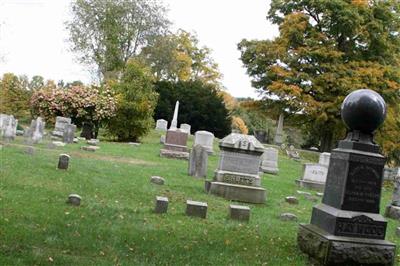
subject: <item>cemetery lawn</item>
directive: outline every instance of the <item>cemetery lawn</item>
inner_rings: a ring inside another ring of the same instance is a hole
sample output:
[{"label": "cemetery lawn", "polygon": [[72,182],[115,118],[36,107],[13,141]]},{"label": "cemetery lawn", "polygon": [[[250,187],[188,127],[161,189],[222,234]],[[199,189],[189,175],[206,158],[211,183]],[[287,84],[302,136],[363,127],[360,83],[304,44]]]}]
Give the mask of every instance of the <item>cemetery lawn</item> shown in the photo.
[{"label": "cemetery lawn", "polygon": [[[161,133],[153,131],[138,147],[125,143],[100,142],[100,150],[93,152],[80,150],[84,142],[51,149],[47,148],[48,140],[36,146],[35,155],[25,154],[23,140],[19,137],[10,145],[5,145],[0,152],[0,174],[1,178],[0,193],[0,265],[188,265],[307,265],[307,258],[298,250],[296,242],[298,223],[309,223],[312,207],[316,203],[298,194],[294,180],[302,174],[302,165],[280,154],[279,161],[280,175],[262,175],[262,185],[267,191],[267,203],[259,205],[240,203],[251,207],[250,223],[242,223],[227,219],[230,201],[204,193],[204,181],[187,176],[188,162],[159,157],[159,138]],[[208,202],[207,219],[185,217],[185,203],[187,199]],[[165,196],[169,198],[168,214],[153,214],[155,196]],[[71,154],[70,168],[66,171],[56,169],[60,153]],[[396,221],[389,219],[386,239],[400,245],[400,238],[395,236]],[[69,206],[65,202],[70,193],[78,193],[83,199],[80,207]],[[208,180],[212,177],[218,161],[218,148],[215,142],[216,155],[209,157]],[[290,212],[298,215],[298,222],[280,222],[279,215],[284,212]],[[383,192],[381,213],[390,201],[392,187],[386,187]],[[152,174],[166,178],[166,185],[160,186],[148,182]],[[290,205],[284,201],[285,196],[295,195],[300,201],[298,205]],[[304,189],[299,189],[303,191],[315,192]]]}]

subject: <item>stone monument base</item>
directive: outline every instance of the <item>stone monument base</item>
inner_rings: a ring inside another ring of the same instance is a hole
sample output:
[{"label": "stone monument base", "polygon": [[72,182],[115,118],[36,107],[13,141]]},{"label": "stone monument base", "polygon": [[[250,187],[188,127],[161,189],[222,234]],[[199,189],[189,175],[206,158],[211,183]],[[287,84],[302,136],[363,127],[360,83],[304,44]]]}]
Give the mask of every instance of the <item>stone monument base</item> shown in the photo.
[{"label": "stone monument base", "polygon": [[311,189],[323,192],[325,187],[325,183],[318,182],[314,181],[305,180],[301,179],[297,179],[296,181],[295,179],[296,184],[301,187],[308,188],[306,189]]},{"label": "stone monument base", "polygon": [[278,174],[279,170],[278,168],[274,167],[262,166],[262,164],[260,168],[263,173],[274,174],[274,175]]},{"label": "stone monument base", "polygon": [[178,151],[164,149],[160,149],[160,156],[163,157],[177,159],[188,160],[189,158],[189,154],[188,152]]},{"label": "stone monument base", "polygon": [[395,219],[400,221],[400,207],[392,205],[388,205],[386,208],[384,216],[390,218]]},{"label": "stone monument base", "polygon": [[209,189],[209,193],[215,195],[223,197],[230,200],[235,200],[243,202],[252,203],[264,203],[266,199],[266,192],[264,188],[258,187],[249,186],[219,182],[211,182]]},{"label": "stone monument base", "polygon": [[395,252],[396,248],[395,244],[385,240],[359,238],[351,237],[344,237],[332,235],[317,227],[311,224],[300,224],[297,239],[300,250],[309,255],[310,259],[318,265],[370,265],[379,266],[377,265],[388,266],[393,265],[395,257]]}]

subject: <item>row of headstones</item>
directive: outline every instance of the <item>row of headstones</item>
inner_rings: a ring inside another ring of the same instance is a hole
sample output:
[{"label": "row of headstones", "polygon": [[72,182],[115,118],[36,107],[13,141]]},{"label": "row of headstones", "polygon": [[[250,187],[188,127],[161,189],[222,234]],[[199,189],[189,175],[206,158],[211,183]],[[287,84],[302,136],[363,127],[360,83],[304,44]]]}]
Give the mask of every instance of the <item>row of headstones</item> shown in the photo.
[{"label": "row of headstones", "polygon": [[[186,203],[186,212],[185,212],[187,216],[191,216],[203,218],[206,218],[207,214],[208,204],[205,202],[201,202],[197,201],[187,200]],[[234,220],[249,221],[250,217],[250,208],[247,206],[235,205],[231,204],[229,207],[229,217]],[[155,205],[154,212],[157,213],[167,213],[169,201],[167,197],[163,197],[157,196],[155,201]]]}]

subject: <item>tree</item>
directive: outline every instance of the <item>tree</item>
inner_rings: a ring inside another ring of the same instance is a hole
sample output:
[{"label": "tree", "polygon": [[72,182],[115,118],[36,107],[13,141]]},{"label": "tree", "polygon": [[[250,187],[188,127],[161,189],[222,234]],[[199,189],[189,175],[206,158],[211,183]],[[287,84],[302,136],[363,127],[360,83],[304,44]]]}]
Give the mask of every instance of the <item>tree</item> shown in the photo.
[{"label": "tree", "polygon": [[34,75],[29,83],[29,89],[33,91],[39,89],[43,87],[45,83],[43,77],[39,75]]},{"label": "tree", "polygon": [[177,34],[168,34],[164,36],[158,36],[151,41],[148,46],[143,48],[141,55],[152,69],[152,70],[155,75],[157,80],[177,81],[200,80],[206,83],[211,83],[215,85],[219,85],[219,80],[222,76],[218,69],[218,65],[214,61],[211,56],[211,51],[207,46],[199,47],[199,42],[196,35],[190,33],[183,30],[178,30]]},{"label": "tree", "polygon": [[75,0],[72,4],[72,8],[73,18],[69,21],[66,24],[70,34],[70,41],[72,45],[72,50],[78,54],[79,61],[83,63],[96,66],[100,75],[105,79],[117,77],[119,73],[123,70],[129,58],[138,54],[141,48],[148,44],[148,42],[157,36],[165,33],[169,26],[169,22],[166,18],[166,9],[154,0],[116,0],[112,1],[96,0]]},{"label": "tree", "polygon": [[110,134],[117,137],[119,141],[137,141],[143,136],[149,132],[153,125],[153,112],[156,106],[158,96],[154,89],[153,80],[153,76],[150,69],[137,59],[130,59],[123,73],[120,81],[110,81],[110,84],[116,94],[117,102],[117,108],[116,115],[107,125]]},{"label": "tree", "polygon": [[273,40],[257,41],[242,40],[238,45],[243,63],[252,79],[252,84],[267,98],[275,97],[288,113],[303,113],[309,127],[319,128],[319,137],[322,151],[327,151],[332,148],[335,138],[343,128],[340,118],[340,106],[345,96],[352,91],[361,88],[369,88],[375,90],[383,96],[391,109],[393,103],[400,101],[397,91],[400,87],[400,33],[400,5],[398,1],[356,1],[344,0],[322,1],[300,0],[296,1],[286,0],[273,0],[267,18],[279,26],[280,36]]},{"label": "tree", "polygon": [[45,85],[40,89],[35,90],[31,98],[31,107],[34,115],[41,116],[48,122],[54,123],[56,116],[60,116],[71,117],[74,124],[80,125],[84,122],[92,122],[95,126],[95,131],[97,132],[101,124],[114,116],[116,109],[116,101],[110,88],[106,86],[101,87],[93,86],[85,86],[81,85],[68,88],[63,88],[57,87],[53,81],[47,81]]},{"label": "tree", "polygon": [[212,132],[216,137],[221,138],[230,133],[231,125],[231,120],[229,116],[229,112],[224,105],[222,97],[218,95],[218,91],[213,84],[206,84],[201,81],[198,80],[194,81],[180,81],[176,82],[168,81],[160,81],[156,83],[156,90],[159,94],[157,106],[155,110],[154,119],[164,119],[171,122],[176,101],[180,101],[179,109],[178,124],[185,123],[190,124],[193,132],[200,130],[206,130]]},{"label": "tree", "polygon": [[4,113],[6,114],[13,115],[18,119],[30,117],[29,107],[29,103],[30,93],[27,89],[24,84],[26,80],[23,76],[21,80],[17,76],[11,73],[5,73],[0,80],[0,113]]}]

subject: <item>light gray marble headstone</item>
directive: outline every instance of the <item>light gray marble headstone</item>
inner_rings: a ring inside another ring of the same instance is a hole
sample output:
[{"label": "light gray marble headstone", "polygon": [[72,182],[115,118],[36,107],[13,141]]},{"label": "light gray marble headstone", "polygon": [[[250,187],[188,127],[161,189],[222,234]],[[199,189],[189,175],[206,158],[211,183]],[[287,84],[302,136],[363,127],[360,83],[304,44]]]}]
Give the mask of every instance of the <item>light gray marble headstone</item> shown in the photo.
[{"label": "light gray marble headstone", "polygon": [[194,146],[196,145],[200,145],[204,147],[207,151],[210,155],[211,154],[213,153],[213,149],[214,135],[213,133],[206,131],[197,131],[195,134],[194,142]]},{"label": "light gray marble headstone", "polygon": [[305,163],[304,165],[304,169],[303,180],[311,181],[315,182],[324,183],[326,182],[326,180],[328,169],[326,166],[318,164],[312,163]]},{"label": "light gray marble headstone", "polygon": [[279,172],[278,165],[278,155],[279,151],[277,149],[269,147],[270,148],[266,148],[265,151],[262,156],[261,167],[261,171],[265,173],[276,174]]},{"label": "light gray marble headstone", "polygon": [[57,136],[58,137],[63,138],[64,128],[66,124],[71,124],[71,118],[64,117],[58,116],[56,118],[55,128],[53,132],[52,133],[53,136]]},{"label": "light gray marble headstone", "polygon": [[3,136],[4,139],[9,141],[15,139],[18,121],[18,120],[15,119],[14,116],[11,115],[5,118],[4,117],[3,124],[4,129]]},{"label": "light gray marble headstone", "polygon": [[180,126],[180,130],[184,132],[185,132],[190,135],[191,133],[191,126],[188,124],[181,124]]},{"label": "light gray marble headstone", "polygon": [[396,177],[394,185],[394,191],[392,197],[392,205],[400,207],[400,176]]},{"label": "light gray marble headstone", "polygon": [[63,134],[63,142],[66,143],[73,143],[75,137],[76,125],[72,124],[65,124]]},{"label": "light gray marble headstone", "polygon": [[37,119],[31,121],[31,125],[30,125],[29,129],[27,129],[25,133],[25,137],[27,138],[27,142],[30,143],[35,144],[41,142],[42,138],[43,140],[45,124],[41,117],[37,117]]},{"label": "light gray marble headstone", "polygon": [[331,154],[327,152],[324,152],[320,154],[319,159],[319,164],[329,167],[330,157]]},{"label": "light gray marble headstone", "polygon": [[192,149],[189,156],[189,174],[190,176],[201,177],[206,177],[207,173],[208,155],[207,151],[203,146],[199,145],[195,145]]},{"label": "light gray marble headstone", "polygon": [[166,120],[162,119],[158,119],[156,122],[156,126],[155,130],[166,131],[167,131],[168,127],[167,129],[168,122]]}]

